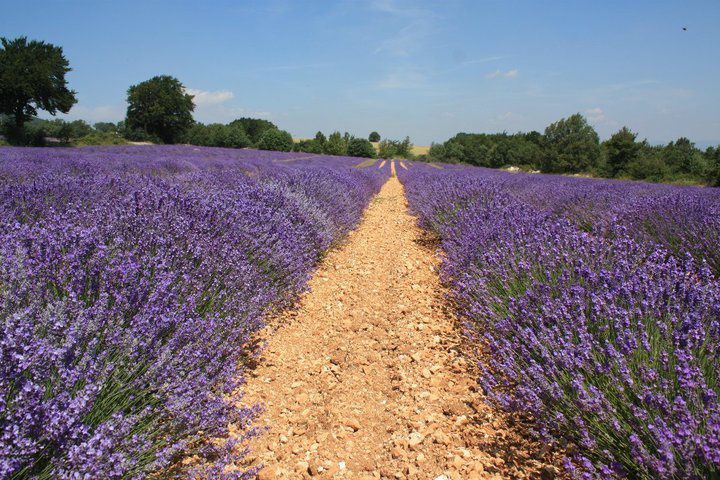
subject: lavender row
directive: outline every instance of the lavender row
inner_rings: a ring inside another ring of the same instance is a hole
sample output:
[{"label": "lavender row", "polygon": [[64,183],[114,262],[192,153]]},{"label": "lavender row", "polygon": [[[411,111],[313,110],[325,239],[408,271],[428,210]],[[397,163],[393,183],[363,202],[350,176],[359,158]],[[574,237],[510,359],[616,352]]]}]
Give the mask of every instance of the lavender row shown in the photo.
[{"label": "lavender row", "polygon": [[230,424],[250,436],[255,409],[235,406],[242,389],[242,366],[253,353],[251,338],[270,311],[287,306],[303,291],[313,268],[324,251],[356,225],[366,204],[388,176],[389,169],[352,169],[356,159],[313,157],[261,152],[183,147],[97,148],[93,149],[0,149],[0,310],[3,324],[0,358],[0,478],[142,478],[160,470],[171,476],[187,476],[181,459],[195,456],[193,475],[211,478],[249,478],[252,472],[225,468],[243,457],[236,440],[210,441],[227,437]]},{"label": "lavender row", "polygon": [[[439,233],[445,255],[443,273],[466,324],[468,336],[488,352],[489,363],[482,366],[481,384],[492,400],[508,410],[528,413],[535,420],[538,434],[568,451],[567,468],[579,478],[712,478],[720,472],[720,383],[720,284],[708,265],[686,255],[676,256],[656,244],[640,240],[623,226],[604,225],[602,235],[592,228],[581,228],[571,211],[577,204],[558,209],[539,208],[555,191],[542,185],[555,184],[541,176],[535,177],[540,186],[525,186],[522,196],[506,177],[470,167],[439,170],[415,164],[407,171],[397,172],[405,185],[410,205],[424,226]],[[575,195],[581,198],[589,183],[583,180]],[[537,191],[535,201],[527,201],[526,192]]]},{"label": "lavender row", "polygon": [[461,169],[464,175],[492,179],[520,200],[541,209],[571,220],[581,229],[603,234],[613,234],[614,227],[621,226],[636,240],[656,244],[678,257],[690,253],[697,261],[706,261],[716,275],[720,275],[720,189],[685,186],[678,186],[614,180],[602,180],[554,175],[538,175],[506,172],[479,168],[469,169],[457,166],[445,166],[450,170]]}]

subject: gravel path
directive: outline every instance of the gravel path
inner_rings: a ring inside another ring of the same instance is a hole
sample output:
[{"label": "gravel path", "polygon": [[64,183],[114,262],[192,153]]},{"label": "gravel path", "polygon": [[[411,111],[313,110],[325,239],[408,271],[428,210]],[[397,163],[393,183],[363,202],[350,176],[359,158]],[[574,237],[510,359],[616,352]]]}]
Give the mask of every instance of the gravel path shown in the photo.
[{"label": "gravel path", "polygon": [[451,314],[443,302],[443,291],[437,276],[438,259],[407,209],[402,185],[393,176],[368,208],[363,220],[343,246],[330,252],[310,282],[311,291],[303,296],[298,309],[284,314],[274,322],[263,340],[268,343],[257,366],[248,380],[244,402],[261,402],[266,408],[258,422],[269,430],[252,441],[248,464],[265,464],[258,478],[428,479],[553,478],[555,469],[537,460],[548,455],[509,426],[507,418],[497,414],[484,403],[473,379],[477,377]]}]

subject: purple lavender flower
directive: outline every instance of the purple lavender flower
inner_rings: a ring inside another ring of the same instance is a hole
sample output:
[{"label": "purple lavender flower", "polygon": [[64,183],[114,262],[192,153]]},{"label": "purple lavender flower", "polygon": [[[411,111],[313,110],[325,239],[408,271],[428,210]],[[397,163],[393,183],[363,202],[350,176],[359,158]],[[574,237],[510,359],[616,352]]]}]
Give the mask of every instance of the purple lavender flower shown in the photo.
[{"label": "purple lavender flower", "polygon": [[[230,423],[251,434],[256,408],[237,409],[236,400],[242,394],[243,362],[251,355],[250,338],[270,311],[289,305],[301,293],[321,254],[355,226],[368,202],[389,174],[389,169],[353,169],[356,159],[282,153],[172,146],[94,147],[75,149],[0,149],[0,308],[2,323],[0,350],[0,478],[142,478],[159,469],[176,469],[180,458],[194,454],[203,460],[194,474],[214,478],[241,458],[232,441],[211,444],[207,439],[227,437]],[[252,471],[239,470],[226,478],[250,478]]]},{"label": "purple lavender flower", "polygon": [[447,166],[441,170],[415,163],[398,173],[421,224],[438,232],[444,251],[443,276],[464,319],[468,337],[484,343],[491,353],[489,365],[482,365],[480,383],[493,401],[504,408],[530,413],[537,423],[537,431],[561,445],[569,445],[568,472],[579,478],[714,478],[720,471],[720,413],[718,373],[720,369],[720,284],[718,277],[719,190],[569,178],[557,176],[513,174],[471,167]]}]

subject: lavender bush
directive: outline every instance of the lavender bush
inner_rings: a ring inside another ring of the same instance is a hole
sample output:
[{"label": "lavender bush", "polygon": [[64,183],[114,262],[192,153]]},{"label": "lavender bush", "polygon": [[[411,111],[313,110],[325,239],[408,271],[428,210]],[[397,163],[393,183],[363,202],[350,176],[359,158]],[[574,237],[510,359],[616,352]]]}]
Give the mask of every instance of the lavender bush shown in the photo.
[{"label": "lavender bush", "polygon": [[[480,382],[492,399],[506,409],[530,413],[536,423],[538,434],[567,448],[567,467],[577,478],[716,478],[720,470],[720,383],[720,285],[703,253],[699,262],[692,238],[676,235],[684,222],[710,226],[717,193],[711,190],[692,190],[686,197],[663,189],[643,191],[644,185],[628,184],[624,193],[620,182],[576,181],[577,192],[570,192],[573,179],[569,179],[559,197],[575,203],[562,205],[548,185],[556,185],[559,179],[527,175],[512,178],[472,167],[450,167],[438,170],[415,164],[407,171],[398,172],[407,189],[409,201],[423,225],[439,233],[445,254],[443,273],[467,325],[467,334],[489,351],[490,364],[484,365]],[[672,210],[694,213],[677,217],[664,215]],[[712,252],[714,246],[700,244],[700,251]],[[675,237],[672,251],[662,247]],[[666,205],[667,198],[678,198],[678,202]],[[602,212],[605,207],[619,209],[611,213]]]},{"label": "lavender bush", "polygon": [[[242,365],[253,352],[249,342],[269,311],[289,305],[304,288],[312,269],[324,251],[356,224],[366,204],[389,174],[389,169],[353,169],[356,159],[265,152],[166,146],[162,147],[109,147],[74,149],[0,149],[0,309],[3,328],[0,351],[0,478],[143,478],[152,473],[168,477],[192,475],[213,478],[250,478],[252,471],[226,469],[244,455],[234,441],[224,440],[232,423],[250,436],[255,409],[235,407],[242,382]],[[181,459],[195,456],[194,467],[182,467]]]}]

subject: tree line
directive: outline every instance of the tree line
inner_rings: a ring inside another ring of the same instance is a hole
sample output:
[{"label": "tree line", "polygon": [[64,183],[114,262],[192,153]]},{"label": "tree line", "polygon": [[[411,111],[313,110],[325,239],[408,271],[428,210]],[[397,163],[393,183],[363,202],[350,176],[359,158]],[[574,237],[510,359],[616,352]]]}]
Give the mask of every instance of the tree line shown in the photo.
[{"label": "tree line", "polygon": [[[290,134],[265,119],[241,118],[228,123],[203,124],[195,121],[192,115],[195,107],[193,97],[176,77],[161,75],[129,87],[127,94],[127,111],[125,120],[117,123],[101,122],[91,126],[84,121],[44,120],[37,117],[39,109],[51,114],[68,113],[77,100],[76,92],[70,89],[65,76],[71,69],[61,47],[21,37],[11,40],[0,37],[0,133],[10,144],[42,146],[49,142],[80,145],[123,143],[127,140],[238,148],[254,147],[259,149],[384,158],[412,158],[412,144],[408,136],[403,140],[383,139],[375,130],[365,139],[336,131],[327,136],[319,131],[314,138],[294,142]],[[433,144],[424,159],[431,161],[458,162],[493,168],[512,166],[549,173],[588,174],[604,177],[666,182],[705,183],[720,186],[720,146],[701,150],[684,136],[663,146],[651,145],[645,140],[639,141],[636,133],[624,127],[603,142],[580,113],[550,124],[543,132],[485,134],[459,133],[442,144]]]},{"label": "tree line", "polygon": [[505,133],[489,134],[459,133],[445,142],[432,145],[424,160],[454,163],[464,163],[491,168],[516,167],[526,170],[563,174],[586,174],[601,177],[677,183],[706,183],[712,185],[720,185],[720,147],[710,147],[703,151],[686,138],[682,137],[665,145],[652,145],[646,140],[639,141],[637,134],[625,126],[601,143],[597,133],[582,115],[578,113],[551,124],[541,133],[536,131],[511,134]]},{"label": "tree line", "polygon": [[[380,135],[373,131],[367,139],[334,132],[327,137],[319,131],[314,139],[294,142],[291,135],[268,120],[251,118],[239,118],[227,124],[216,123],[204,124],[193,120],[194,98],[177,78],[162,74],[129,87],[127,94],[127,111],[125,120],[117,123],[99,122],[92,126],[83,120],[67,121],[60,119],[48,120],[37,118],[38,110],[44,110],[50,114],[67,113],[77,101],[76,92],[68,87],[66,75],[71,69],[61,47],[21,37],[13,40],[0,39],[0,133],[10,144],[35,146],[56,145],[120,144],[129,141],[143,141],[155,143],[185,143],[195,145],[234,148],[254,147],[259,149],[373,157],[377,154],[372,142],[380,142]],[[385,140],[379,143],[380,154],[385,156],[401,155],[410,151],[411,143],[408,138],[403,142]]]}]

